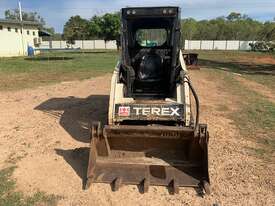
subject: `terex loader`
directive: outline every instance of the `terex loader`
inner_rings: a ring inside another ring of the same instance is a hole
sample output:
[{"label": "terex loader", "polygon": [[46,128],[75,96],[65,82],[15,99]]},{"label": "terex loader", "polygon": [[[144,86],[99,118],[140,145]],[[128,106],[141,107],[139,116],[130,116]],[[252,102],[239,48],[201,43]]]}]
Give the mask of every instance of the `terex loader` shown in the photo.
[{"label": "terex loader", "polygon": [[108,124],[102,128],[100,122],[93,122],[91,128],[91,144],[87,176],[86,189],[93,183],[110,183],[115,192],[123,184],[131,184],[138,185],[142,192],[147,192],[150,185],[167,186],[170,192],[179,193],[179,187],[199,187],[204,194],[210,194],[208,167],[208,138],[207,125],[199,123],[199,100],[188,75],[180,47],[181,30],[180,17],[180,7],[160,7],[140,8],[122,8],[121,13],[122,26],[121,31],[121,59],[114,70],[111,82],[111,87],[109,103]]}]

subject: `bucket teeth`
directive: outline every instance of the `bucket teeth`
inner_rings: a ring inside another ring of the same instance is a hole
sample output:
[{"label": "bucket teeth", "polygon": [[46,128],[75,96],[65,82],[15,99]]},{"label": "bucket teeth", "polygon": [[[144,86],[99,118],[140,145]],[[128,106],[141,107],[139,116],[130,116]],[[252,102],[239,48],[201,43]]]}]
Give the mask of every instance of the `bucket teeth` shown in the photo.
[{"label": "bucket teeth", "polygon": [[206,195],[210,195],[211,194],[211,190],[210,185],[207,181],[203,181],[202,184],[203,189]]},{"label": "bucket teeth", "polygon": [[113,191],[118,191],[122,184],[122,178],[119,177],[117,178],[113,181]]},{"label": "bucket teeth", "polygon": [[144,178],[144,180],[142,182],[143,189],[143,193],[147,193],[149,190],[150,182],[149,178]]},{"label": "bucket teeth", "polygon": [[88,190],[90,187],[92,183],[92,179],[91,178],[87,178],[84,188],[86,190]]},{"label": "bucket teeth", "polygon": [[175,179],[173,179],[170,183],[171,188],[172,186],[172,190],[173,194],[179,194],[179,187]]}]

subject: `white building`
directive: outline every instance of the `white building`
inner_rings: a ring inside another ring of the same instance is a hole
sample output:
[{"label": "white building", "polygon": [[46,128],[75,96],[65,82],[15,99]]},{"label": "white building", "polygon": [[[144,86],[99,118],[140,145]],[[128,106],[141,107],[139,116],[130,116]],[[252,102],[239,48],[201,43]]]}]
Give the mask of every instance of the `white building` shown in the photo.
[{"label": "white building", "polygon": [[39,27],[41,26],[39,23],[26,21],[21,22],[16,20],[12,20],[0,19],[0,57],[1,57],[24,56],[28,54],[28,46],[30,46],[34,48],[39,47],[39,44],[41,40],[39,37]]}]

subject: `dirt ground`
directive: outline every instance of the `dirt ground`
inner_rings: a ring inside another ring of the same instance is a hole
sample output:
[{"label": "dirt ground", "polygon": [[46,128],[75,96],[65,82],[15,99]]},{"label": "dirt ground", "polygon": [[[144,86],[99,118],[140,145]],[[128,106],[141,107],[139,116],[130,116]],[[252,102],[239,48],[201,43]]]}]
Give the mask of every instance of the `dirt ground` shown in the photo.
[{"label": "dirt ground", "polygon": [[235,76],[235,80],[236,79],[242,83],[245,87],[249,88],[249,89],[254,91],[261,95],[265,96],[271,102],[275,103],[275,92],[269,88],[264,85],[261,84],[254,81],[249,80],[241,77],[242,76]]},{"label": "dirt ground", "polygon": [[262,65],[266,64],[270,65],[275,64],[275,59],[270,56],[265,56],[261,57],[257,56],[253,57],[249,57],[245,56],[247,57],[242,57],[240,58],[240,62],[248,62],[252,64],[262,64]]},{"label": "dirt ground", "polygon": [[[112,192],[110,185],[102,184],[95,184],[87,191],[82,190],[87,164],[89,140],[88,124],[93,120],[100,120],[106,123],[110,75],[95,78],[79,82],[65,82],[61,84],[13,92],[0,92],[0,168],[5,167],[12,162],[16,162],[17,168],[13,176],[17,182],[18,190],[23,191],[26,195],[36,192],[37,190],[61,196],[60,205],[172,205],[275,205],[275,196],[274,165],[266,163],[249,154],[248,147],[257,148],[254,142],[241,136],[231,120],[227,118],[227,113],[236,110],[235,97],[225,93],[217,81],[212,81],[205,71],[192,71],[192,78],[201,100],[202,122],[207,123],[210,131],[209,159],[212,194],[201,198],[193,188],[182,188],[179,195],[170,195],[166,187],[150,187],[149,193],[141,194],[136,186],[124,186],[117,192]],[[229,109],[222,109],[225,105]]]}]

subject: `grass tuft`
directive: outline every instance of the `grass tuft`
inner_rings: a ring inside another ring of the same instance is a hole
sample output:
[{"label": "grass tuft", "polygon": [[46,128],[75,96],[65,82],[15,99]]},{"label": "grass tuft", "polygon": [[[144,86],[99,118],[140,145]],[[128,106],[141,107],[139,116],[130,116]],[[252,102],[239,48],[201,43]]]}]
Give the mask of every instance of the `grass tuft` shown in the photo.
[{"label": "grass tuft", "polygon": [[7,206],[33,206],[38,205],[51,206],[56,206],[61,197],[53,195],[47,195],[46,193],[42,192],[37,192],[33,195],[28,197],[25,197],[22,192],[15,191],[16,186],[16,182],[12,179],[12,175],[16,167],[15,166],[0,170],[0,205]]}]

